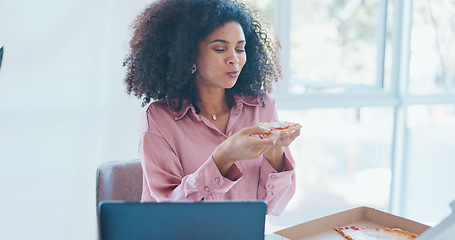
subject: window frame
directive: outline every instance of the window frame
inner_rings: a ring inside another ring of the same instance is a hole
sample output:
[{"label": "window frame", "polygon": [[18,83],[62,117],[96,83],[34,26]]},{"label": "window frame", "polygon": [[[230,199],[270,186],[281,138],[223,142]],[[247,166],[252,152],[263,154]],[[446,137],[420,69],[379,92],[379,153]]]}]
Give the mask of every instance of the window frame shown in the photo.
[{"label": "window frame", "polygon": [[[377,36],[381,39],[378,43],[377,72],[376,86],[359,88],[363,91],[337,93],[315,92],[305,92],[301,94],[289,94],[290,71],[286,67],[290,63],[291,0],[274,0],[275,10],[273,19],[277,35],[280,40],[282,49],[281,55],[284,79],[276,85],[273,95],[279,109],[294,110],[299,110],[313,108],[341,108],[385,106],[394,108],[394,119],[391,161],[392,178],[389,211],[394,214],[405,215],[404,208],[406,200],[402,190],[408,184],[406,181],[408,174],[405,166],[410,163],[407,154],[408,150],[407,127],[407,111],[410,106],[422,104],[430,105],[437,104],[455,104],[455,94],[427,95],[410,95],[408,91],[409,79],[409,72],[412,20],[413,0],[379,0],[379,10],[383,15],[379,14]],[[393,3],[391,49],[391,55],[390,86],[386,88],[384,84],[385,67],[384,69],[386,40],[387,14],[387,7],[389,3]],[[326,87],[344,87],[348,89],[354,86],[327,84]]]}]

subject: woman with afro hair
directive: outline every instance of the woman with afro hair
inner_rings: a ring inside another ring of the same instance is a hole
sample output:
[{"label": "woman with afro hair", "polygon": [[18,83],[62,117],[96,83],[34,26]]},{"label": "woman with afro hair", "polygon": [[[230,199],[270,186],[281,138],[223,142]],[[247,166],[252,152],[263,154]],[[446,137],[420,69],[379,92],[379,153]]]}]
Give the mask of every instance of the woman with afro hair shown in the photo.
[{"label": "woman with afro hair", "polygon": [[257,19],[256,15],[243,4],[233,0],[159,0],[154,2],[139,15],[132,26],[134,33],[130,42],[131,50],[124,63],[127,68],[125,81],[128,93],[143,99],[144,110],[141,132],[139,152],[144,175],[142,201],[259,200],[266,200],[269,214],[279,215],[285,207],[295,192],[295,180],[294,161],[287,146],[301,133],[299,129],[290,133],[274,134],[268,138],[261,138],[270,130],[256,126],[260,122],[266,122],[278,119],[274,100],[267,94],[271,92],[273,82],[281,78],[276,48]]}]

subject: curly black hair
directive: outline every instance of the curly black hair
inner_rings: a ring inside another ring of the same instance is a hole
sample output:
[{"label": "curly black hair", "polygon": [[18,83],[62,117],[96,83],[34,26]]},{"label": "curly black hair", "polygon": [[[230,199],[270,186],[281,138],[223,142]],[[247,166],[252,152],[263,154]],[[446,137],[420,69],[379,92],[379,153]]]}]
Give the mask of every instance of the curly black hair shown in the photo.
[{"label": "curly black hair", "polygon": [[183,99],[193,103],[198,101],[198,93],[191,68],[196,61],[198,52],[198,44],[217,28],[228,22],[235,21],[241,25],[245,35],[247,60],[234,87],[226,90],[227,96],[241,95],[258,96],[271,92],[273,83],[281,78],[281,71],[278,59],[279,42],[271,40],[260,22],[258,13],[249,9],[246,5],[235,0],[159,0],[154,2],[139,15],[132,26],[134,32],[130,44],[130,53],[126,56],[124,64],[127,68],[127,74],[125,80],[128,94],[134,93],[136,97],[143,98],[142,107],[152,100],[165,100],[172,109],[180,109]]}]

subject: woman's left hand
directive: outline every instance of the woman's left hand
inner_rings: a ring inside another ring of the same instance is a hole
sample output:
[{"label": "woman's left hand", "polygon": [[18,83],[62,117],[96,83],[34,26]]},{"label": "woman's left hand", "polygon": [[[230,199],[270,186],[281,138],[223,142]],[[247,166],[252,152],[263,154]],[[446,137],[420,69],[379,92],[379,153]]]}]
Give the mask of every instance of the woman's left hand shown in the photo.
[{"label": "woman's left hand", "polygon": [[283,151],[282,147],[286,147],[290,145],[300,134],[300,128],[297,129],[291,132],[273,132],[271,136],[270,137],[274,140],[275,144],[274,146],[264,153],[264,156],[274,168],[278,171],[282,171],[284,167],[284,164]]}]

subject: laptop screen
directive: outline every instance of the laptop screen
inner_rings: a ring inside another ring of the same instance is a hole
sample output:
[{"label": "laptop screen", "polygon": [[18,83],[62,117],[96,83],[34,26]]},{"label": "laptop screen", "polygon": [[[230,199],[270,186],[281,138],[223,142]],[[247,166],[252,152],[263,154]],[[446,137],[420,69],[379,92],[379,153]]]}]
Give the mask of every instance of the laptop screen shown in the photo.
[{"label": "laptop screen", "polygon": [[237,240],[263,240],[266,210],[266,203],[263,201],[225,201],[221,202],[213,201],[204,201],[200,202],[167,202],[155,203],[151,202],[147,203],[133,202],[100,202],[100,228],[102,240],[151,239],[170,239],[174,240],[185,239],[210,240],[236,239]]}]

